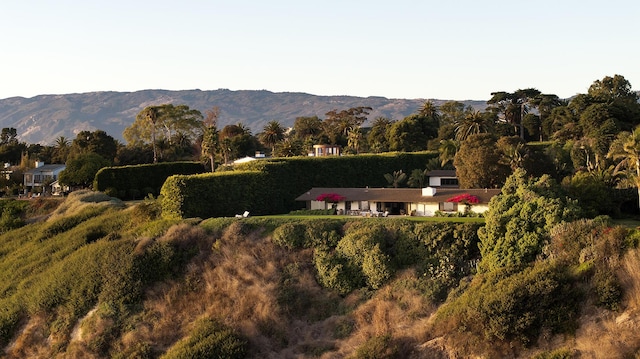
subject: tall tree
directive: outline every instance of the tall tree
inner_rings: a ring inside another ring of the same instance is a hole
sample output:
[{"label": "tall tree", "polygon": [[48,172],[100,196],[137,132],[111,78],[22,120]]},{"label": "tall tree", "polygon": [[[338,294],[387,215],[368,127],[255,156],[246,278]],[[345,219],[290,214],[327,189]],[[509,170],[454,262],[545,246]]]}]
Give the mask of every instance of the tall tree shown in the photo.
[{"label": "tall tree", "polygon": [[[537,109],[539,114],[539,126],[538,130],[539,136],[539,140],[542,141],[544,140],[544,133],[543,128],[544,124],[550,116],[553,110],[554,109],[563,105],[563,101],[561,101],[557,95],[553,94],[540,94],[530,99],[530,105]],[[547,133],[547,139],[552,134]]]},{"label": "tall tree", "polygon": [[369,113],[372,109],[371,107],[366,107],[362,106],[340,111],[335,109],[326,113],[326,117],[323,123],[323,127],[324,131],[328,136],[331,143],[344,146],[347,144],[346,138],[349,128],[356,127],[360,127],[366,120]]},{"label": "tall tree", "polygon": [[71,141],[64,136],[59,136],[56,140],[54,144],[54,152],[53,161],[59,163],[66,163],[67,158],[69,154]]},{"label": "tall tree", "polygon": [[367,140],[370,150],[377,153],[389,151],[389,131],[394,122],[394,121],[384,117],[377,117],[373,122],[372,126],[370,130],[367,135]]},{"label": "tall tree", "polygon": [[352,127],[348,129],[347,137],[348,143],[348,147],[352,150],[357,154],[359,151],[360,145],[363,137],[361,128],[359,127]]},{"label": "tall tree", "polygon": [[94,153],[100,155],[109,162],[113,162],[117,152],[117,141],[103,130],[97,130],[92,132],[88,131],[80,131],[72,143],[68,157],[72,157],[87,153]]},{"label": "tall tree", "polygon": [[613,142],[608,153],[608,157],[619,162],[616,167],[616,171],[626,170],[627,175],[630,177],[637,188],[639,199],[639,208],[640,206],[640,125],[631,132],[621,132]]},{"label": "tall tree", "polygon": [[539,90],[532,88],[518,90],[513,93],[504,92],[504,91],[490,93],[493,97],[487,101],[489,108],[499,114],[501,114],[505,122],[510,124],[513,126],[515,134],[524,139],[524,126],[522,120],[529,110],[530,100],[541,94]]},{"label": "tall tree", "polygon": [[285,136],[285,130],[280,123],[280,122],[273,120],[266,125],[263,130],[258,136],[259,141],[265,146],[271,149],[271,153],[273,154],[275,150],[275,146],[280,142],[284,140]]},{"label": "tall tree", "polygon": [[219,150],[219,134],[217,128],[217,124],[220,111],[219,107],[215,106],[206,112],[206,116],[203,122],[204,128],[201,146],[202,155],[207,157],[210,161],[211,171],[215,172],[215,157]]},{"label": "tall tree", "polygon": [[509,167],[501,162],[502,155],[497,146],[496,140],[492,134],[486,133],[481,133],[472,135],[460,143],[460,147],[455,156],[454,163],[461,188],[498,188],[503,184],[510,171]]},{"label": "tall tree", "polygon": [[153,146],[154,160],[155,164],[158,160],[157,144],[159,140],[165,141],[171,147],[175,134],[181,134],[183,138],[187,138],[191,141],[195,141],[201,135],[203,128],[202,115],[199,111],[191,109],[185,105],[164,104],[160,105],[149,106],[139,112],[134,123],[123,131],[123,136],[128,143],[134,145],[141,145],[149,142]]},{"label": "tall tree", "polygon": [[240,122],[239,124],[225,126],[219,133],[219,138],[221,149],[225,164],[229,161],[242,156],[246,156],[254,154],[257,147],[257,141],[254,136],[251,135],[250,129]]},{"label": "tall tree", "polygon": [[492,131],[494,123],[494,115],[490,112],[473,111],[468,113],[461,119],[455,123],[455,137],[456,141],[461,142],[472,135],[482,133],[488,133]]}]

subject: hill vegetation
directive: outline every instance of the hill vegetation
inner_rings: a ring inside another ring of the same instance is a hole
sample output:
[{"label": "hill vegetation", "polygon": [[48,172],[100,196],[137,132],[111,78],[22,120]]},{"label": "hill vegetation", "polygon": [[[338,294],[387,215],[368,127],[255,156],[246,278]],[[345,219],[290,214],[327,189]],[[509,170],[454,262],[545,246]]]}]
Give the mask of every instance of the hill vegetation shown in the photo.
[{"label": "hill vegetation", "polygon": [[[491,357],[535,358],[592,356],[627,357],[639,354],[640,340],[633,334],[639,328],[640,266],[639,233],[613,224],[607,219],[575,219],[547,216],[548,231],[541,231],[535,247],[526,235],[508,248],[527,248],[517,260],[493,240],[501,222],[509,233],[513,223],[539,218],[559,196],[540,180],[530,182],[515,174],[511,187],[493,202],[485,224],[474,222],[425,222],[386,218],[333,218],[269,217],[189,219],[162,219],[158,201],[149,199],[130,206],[98,192],[77,191],[63,201],[48,199],[6,202],[26,222],[5,227],[0,239],[0,343],[7,358],[62,357],[171,358],[313,358],[422,358]],[[505,213],[500,202],[510,203],[518,193],[538,192],[537,206]]]}]

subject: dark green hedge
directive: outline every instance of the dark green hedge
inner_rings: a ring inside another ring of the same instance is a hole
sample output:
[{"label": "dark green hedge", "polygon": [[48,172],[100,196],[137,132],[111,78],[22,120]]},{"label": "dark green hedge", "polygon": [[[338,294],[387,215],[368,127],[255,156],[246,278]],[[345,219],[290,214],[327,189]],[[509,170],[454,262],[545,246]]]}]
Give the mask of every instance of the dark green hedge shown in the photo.
[{"label": "dark green hedge", "polygon": [[197,217],[205,218],[231,216],[248,211],[252,214],[265,214],[270,213],[270,203],[275,195],[272,186],[268,185],[269,179],[266,173],[255,171],[248,172],[242,171],[194,175],[175,175],[167,178],[161,192],[161,201],[163,212],[163,216],[184,218]]},{"label": "dark green hedge", "polygon": [[148,194],[158,195],[163,184],[167,177],[178,174],[187,175],[203,173],[205,169],[201,162],[168,162],[167,163],[149,164],[101,168],[96,175],[93,184],[94,190],[105,192],[111,196],[123,199],[138,199],[144,197]]},{"label": "dark green hedge", "polygon": [[303,157],[287,159],[260,160],[237,166],[238,170],[205,175],[170,177],[162,188],[163,202],[163,214],[170,216],[208,218],[218,216],[232,216],[248,210],[253,214],[279,214],[302,208],[304,204],[294,199],[313,187],[383,187],[388,185],[383,174],[401,170],[408,174],[414,169],[424,169],[431,158],[437,157],[437,152],[422,152],[420,153],[396,153],[392,154],[322,157]]}]

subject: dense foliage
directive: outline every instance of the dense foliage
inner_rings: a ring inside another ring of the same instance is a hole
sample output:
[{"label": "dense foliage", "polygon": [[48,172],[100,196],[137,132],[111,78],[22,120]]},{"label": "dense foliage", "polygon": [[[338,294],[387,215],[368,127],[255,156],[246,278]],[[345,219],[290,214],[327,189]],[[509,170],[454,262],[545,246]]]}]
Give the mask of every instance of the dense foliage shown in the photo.
[{"label": "dense foliage", "polygon": [[272,160],[254,161],[237,167],[237,171],[217,172],[212,175],[181,176],[170,177],[161,190],[163,197],[163,210],[169,215],[207,218],[213,216],[231,216],[248,210],[254,214],[263,214],[286,213],[302,207],[304,203],[296,202],[295,198],[313,187],[346,187],[385,186],[384,174],[398,170],[410,171],[411,169],[424,167],[424,163],[438,155],[431,152],[376,155],[365,155],[342,157],[276,159]]},{"label": "dense foliage", "polygon": [[204,167],[201,163],[195,162],[166,162],[156,164],[138,165],[111,167],[105,167],[100,169],[95,175],[93,182],[93,189],[99,191],[105,192],[111,196],[123,199],[138,199],[143,198],[150,194],[156,196],[160,193],[160,189],[168,176],[182,174],[180,175],[196,174],[204,172]]}]

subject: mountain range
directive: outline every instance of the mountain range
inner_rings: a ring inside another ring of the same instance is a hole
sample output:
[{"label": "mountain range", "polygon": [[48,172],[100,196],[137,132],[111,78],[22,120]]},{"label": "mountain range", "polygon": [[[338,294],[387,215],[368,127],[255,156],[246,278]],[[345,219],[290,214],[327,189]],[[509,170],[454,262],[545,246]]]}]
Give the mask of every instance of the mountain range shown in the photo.
[{"label": "mountain range", "polygon": [[[284,92],[278,93],[265,90],[237,90],[220,89],[216,90],[183,90],[179,91],[161,90],[144,90],[132,92],[115,92],[111,91],[53,95],[41,95],[30,98],[14,97],[0,100],[0,128],[10,127],[17,130],[19,140],[28,143],[37,143],[51,146],[60,135],[73,140],[80,131],[103,130],[116,139],[124,142],[122,135],[123,130],[134,122],[136,115],[147,106],[171,103],[176,105],[185,104],[204,113],[215,106],[219,107],[220,113],[218,124],[219,129],[229,124],[242,123],[251,129],[253,134],[259,133],[269,121],[276,120],[286,127],[291,127],[297,117],[308,116],[317,116],[323,120],[326,113],[332,110],[342,110],[361,106],[372,107],[368,121],[381,117],[399,120],[411,114],[416,113],[426,100],[422,99],[390,99],[383,97],[321,96],[304,93]],[[483,109],[486,105],[486,101],[460,101],[477,109]],[[438,106],[448,100],[431,100]]]}]

